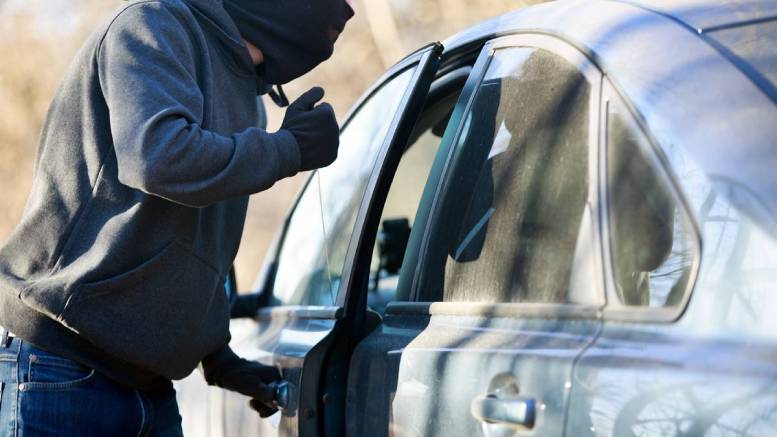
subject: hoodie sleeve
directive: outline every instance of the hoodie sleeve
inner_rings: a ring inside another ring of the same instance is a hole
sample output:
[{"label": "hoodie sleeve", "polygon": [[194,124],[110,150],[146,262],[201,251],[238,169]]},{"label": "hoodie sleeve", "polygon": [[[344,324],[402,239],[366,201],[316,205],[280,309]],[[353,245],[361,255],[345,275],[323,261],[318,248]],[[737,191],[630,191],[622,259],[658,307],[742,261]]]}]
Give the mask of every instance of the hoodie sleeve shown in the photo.
[{"label": "hoodie sleeve", "polygon": [[228,136],[204,129],[200,124],[203,118],[205,100],[195,78],[195,47],[189,32],[176,12],[162,2],[151,1],[133,4],[123,11],[110,25],[98,50],[97,57],[101,88],[109,109],[111,130],[119,171],[119,180],[125,185],[187,206],[202,207],[222,200],[254,193],[267,189],[280,179],[298,173],[300,162],[298,146],[292,134],[284,130],[271,134],[262,129],[253,127]]}]

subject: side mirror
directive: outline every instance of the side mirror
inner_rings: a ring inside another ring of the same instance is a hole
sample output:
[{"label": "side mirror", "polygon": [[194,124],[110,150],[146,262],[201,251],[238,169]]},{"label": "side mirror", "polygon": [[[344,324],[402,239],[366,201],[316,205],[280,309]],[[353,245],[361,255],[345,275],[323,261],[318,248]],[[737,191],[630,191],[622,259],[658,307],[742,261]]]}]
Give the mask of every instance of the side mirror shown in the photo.
[{"label": "side mirror", "polygon": [[[242,294],[237,292],[234,268],[231,271],[225,286],[230,303],[230,318],[254,318],[259,308],[269,306],[273,299],[271,290],[270,289],[274,275],[276,265],[273,261],[263,269],[263,275],[258,282],[261,286],[257,292]],[[232,289],[227,288],[231,283]]]}]

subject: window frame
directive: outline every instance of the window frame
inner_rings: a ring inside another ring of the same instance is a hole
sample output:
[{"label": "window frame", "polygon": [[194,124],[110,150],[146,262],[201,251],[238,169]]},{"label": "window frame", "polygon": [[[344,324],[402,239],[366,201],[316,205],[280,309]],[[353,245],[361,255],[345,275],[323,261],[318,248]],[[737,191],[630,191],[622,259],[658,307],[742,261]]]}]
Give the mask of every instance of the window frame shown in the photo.
[{"label": "window frame", "polygon": [[[603,75],[589,55],[575,44],[555,35],[531,32],[506,35],[487,41],[481,51],[447,128],[434,167],[442,167],[436,179],[431,174],[429,181],[435,181],[436,185],[426,187],[422,200],[431,194],[431,201],[426,214],[419,212],[417,219],[427,214],[416,257],[409,257],[407,252],[405,259],[418,260],[412,265],[403,264],[403,271],[410,267],[412,271],[400,272],[400,286],[410,286],[410,302],[391,302],[387,308],[387,314],[423,313],[433,315],[488,315],[504,317],[587,319],[601,319],[601,310],[606,304],[605,279],[603,275],[600,217],[596,205],[600,203],[599,176],[600,153],[599,140],[601,93]],[[421,294],[421,276],[424,270],[432,232],[439,213],[441,198],[446,191],[453,163],[460,148],[456,146],[460,139],[470,110],[485,75],[497,50],[521,47],[543,49],[566,60],[576,67],[590,83],[588,148],[589,152],[589,180],[587,209],[590,220],[590,235],[593,246],[594,278],[594,287],[600,303],[595,304],[577,303],[505,303],[444,302],[441,295],[431,301]],[[412,248],[412,242],[408,247],[408,253]]]},{"label": "window frame", "polygon": [[[464,87],[472,72],[474,63],[480,51],[479,47],[466,53],[445,64],[441,59],[441,64],[427,94],[426,99],[415,126],[411,129],[411,133],[416,132],[421,118],[429,107],[430,102],[437,105],[450,94],[456,93],[457,97],[450,109],[453,110]],[[385,212],[385,206],[388,202],[400,169],[406,158],[406,153],[418,146],[408,140],[405,145],[405,150],[397,154],[398,162],[396,168],[393,172],[384,204],[384,208],[380,211],[378,235],[382,227]],[[433,166],[443,137],[439,136],[435,143],[435,150],[431,157],[432,161],[428,163],[428,169],[425,173],[427,177],[418,188],[422,189],[421,196],[427,183],[434,179],[431,175]],[[409,297],[396,294],[400,288],[396,285],[394,299],[389,302],[409,302]],[[418,201],[412,204],[415,208],[414,213],[422,212],[420,195]],[[401,268],[392,277],[397,283],[400,276]],[[372,284],[374,271],[371,265],[370,276],[370,287]],[[415,252],[407,250],[407,244],[403,257]],[[418,217],[413,216],[411,230]],[[376,240],[373,251],[377,249],[378,244]],[[419,220],[419,226],[426,221]],[[448,90],[441,93],[439,89]],[[451,86],[450,83],[461,84]],[[417,142],[421,137],[415,138]],[[440,95],[446,96],[440,99]]]},{"label": "window frame", "polygon": [[[686,310],[696,282],[702,260],[702,238],[698,221],[680,187],[679,178],[674,174],[670,162],[645,124],[639,112],[626,97],[612,78],[605,74],[601,88],[599,153],[600,161],[599,197],[600,235],[602,239],[600,246],[603,250],[603,262],[605,277],[606,304],[602,311],[603,319],[607,321],[673,323],[680,319]],[[609,188],[607,160],[608,145],[608,107],[613,101],[621,105],[628,123],[636,129],[641,138],[637,143],[645,157],[673,200],[686,216],[690,243],[695,251],[687,284],[679,304],[673,307],[662,306],[658,307],[620,305],[617,290],[612,247],[609,204]]]},{"label": "window frame", "polygon": [[300,310],[312,318],[340,319],[345,316],[352,273],[358,262],[356,251],[363,234],[368,206],[369,201],[373,196],[388,151],[398,133],[398,128],[407,115],[410,100],[415,94],[423,74],[427,74],[430,66],[436,73],[436,63],[442,48],[438,42],[422,47],[408,55],[380,76],[373,84],[354,104],[346,115],[340,129],[340,133],[349,126],[353,118],[384,86],[409,69],[415,68],[398,106],[398,110],[392,119],[371,169],[368,183],[358,207],[357,218],[349,242],[342,274],[334,304],[326,306],[306,305],[272,305],[275,289],[275,283],[280,255],[283,249],[291,219],[295,213],[302,197],[316,176],[317,171],[312,171],[300,187],[285,217],[281,228],[268,254],[268,261],[260,272],[259,279],[255,287],[258,293],[259,308],[256,314],[257,319],[284,317],[299,317]]}]

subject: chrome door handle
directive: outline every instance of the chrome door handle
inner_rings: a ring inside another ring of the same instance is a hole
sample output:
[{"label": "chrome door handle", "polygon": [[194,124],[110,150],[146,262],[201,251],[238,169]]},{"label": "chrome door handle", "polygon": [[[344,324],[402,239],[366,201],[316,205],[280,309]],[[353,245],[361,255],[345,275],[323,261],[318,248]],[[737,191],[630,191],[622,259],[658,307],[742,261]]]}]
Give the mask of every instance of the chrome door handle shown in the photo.
[{"label": "chrome door handle", "polygon": [[534,399],[518,395],[512,395],[501,397],[497,397],[492,394],[475,397],[471,404],[471,413],[474,418],[482,422],[490,424],[499,424],[530,429],[534,426],[536,414],[536,402]]}]

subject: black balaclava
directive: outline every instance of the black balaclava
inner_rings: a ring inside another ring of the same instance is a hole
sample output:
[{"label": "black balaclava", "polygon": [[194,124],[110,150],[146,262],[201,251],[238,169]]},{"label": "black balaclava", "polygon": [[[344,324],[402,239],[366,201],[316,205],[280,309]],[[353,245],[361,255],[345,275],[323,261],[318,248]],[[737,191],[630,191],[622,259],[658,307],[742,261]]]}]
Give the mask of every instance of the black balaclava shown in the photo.
[{"label": "black balaclava", "polygon": [[353,11],[345,0],[224,0],[224,7],[234,21],[243,38],[261,50],[265,60],[259,69],[266,82],[275,85],[284,84],[308,72],[332,55],[336,38],[343,30],[346,23],[353,15]]}]

